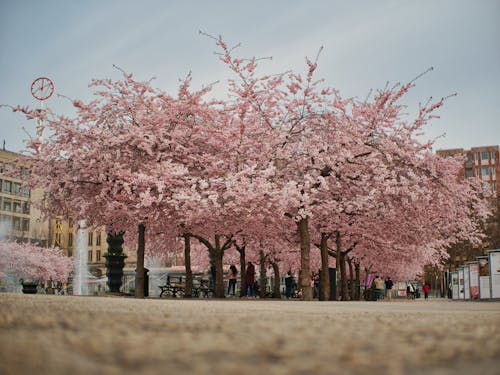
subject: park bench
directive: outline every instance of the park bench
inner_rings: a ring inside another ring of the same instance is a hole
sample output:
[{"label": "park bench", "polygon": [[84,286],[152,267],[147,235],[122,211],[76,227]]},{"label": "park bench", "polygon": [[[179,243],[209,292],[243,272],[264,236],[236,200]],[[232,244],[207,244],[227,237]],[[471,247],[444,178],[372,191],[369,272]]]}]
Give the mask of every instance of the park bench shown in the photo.
[{"label": "park bench", "polygon": [[193,296],[198,298],[201,297],[207,298],[211,296],[214,296],[214,292],[213,288],[210,288],[210,283],[208,279],[194,279],[193,282],[193,291],[192,289]]},{"label": "park bench", "polygon": [[182,297],[184,293],[185,289],[185,282],[183,282],[182,276],[167,276],[167,283],[164,285],[160,285],[159,288],[161,289],[160,298],[165,294],[169,295],[175,298],[178,297]]}]

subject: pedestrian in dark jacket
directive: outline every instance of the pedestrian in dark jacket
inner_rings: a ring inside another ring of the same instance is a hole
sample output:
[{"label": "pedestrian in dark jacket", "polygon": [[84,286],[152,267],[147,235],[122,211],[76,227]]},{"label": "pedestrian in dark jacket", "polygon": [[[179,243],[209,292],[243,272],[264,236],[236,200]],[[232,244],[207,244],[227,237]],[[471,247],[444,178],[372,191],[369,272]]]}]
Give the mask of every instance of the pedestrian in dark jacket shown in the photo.
[{"label": "pedestrian in dark jacket", "polygon": [[390,301],[392,298],[392,294],[393,282],[390,277],[387,277],[385,281],[386,295],[388,300]]},{"label": "pedestrian in dark jacket", "polygon": [[252,262],[248,262],[246,270],[246,278],[247,292],[247,296],[252,297],[256,296],[255,295],[255,288],[254,290],[255,284],[255,268]]},{"label": "pedestrian in dark jacket", "polygon": [[285,278],[286,296],[288,299],[292,298],[293,294],[294,278],[290,270],[288,272]]}]

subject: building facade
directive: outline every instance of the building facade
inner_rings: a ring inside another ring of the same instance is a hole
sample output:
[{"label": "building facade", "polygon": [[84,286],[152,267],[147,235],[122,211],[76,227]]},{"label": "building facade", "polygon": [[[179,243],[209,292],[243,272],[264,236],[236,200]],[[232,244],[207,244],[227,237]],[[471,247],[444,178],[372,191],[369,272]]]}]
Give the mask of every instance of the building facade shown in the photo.
[{"label": "building facade", "polygon": [[435,153],[443,157],[461,155],[463,155],[465,159],[464,161],[463,176],[467,178],[471,178],[478,177],[483,183],[483,187],[489,194],[488,198],[491,204],[494,208],[498,208],[498,187],[500,180],[499,145],[495,146],[489,146],[473,147],[469,150],[459,149],[453,149],[439,150]]},{"label": "building facade", "polygon": [[[0,153],[0,238],[5,238],[16,241],[26,241],[38,243],[42,246],[56,246],[62,249],[68,257],[74,257],[76,249],[76,235],[77,225],[70,219],[59,217],[48,220],[43,219],[42,213],[31,204],[43,198],[43,189],[23,190],[23,176],[29,174],[29,168],[15,169],[15,161],[21,155],[1,148]],[[85,248],[89,272],[96,277],[105,277],[105,260],[104,255],[107,249],[105,226],[96,228],[86,228],[85,233]],[[124,253],[128,254],[127,267],[134,267],[135,257],[129,255],[134,253],[124,248]]]},{"label": "building facade", "polygon": [[32,191],[23,189],[23,175],[28,174],[29,170],[26,167],[16,171],[15,162],[19,154],[2,149],[0,152],[0,236],[11,240],[35,242],[45,246],[49,243],[49,222],[43,219],[40,211],[32,206],[33,201],[41,199],[42,195],[42,191],[38,189]]},{"label": "building facade", "polygon": [[[96,277],[101,277],[105,275],[105,260],[104,255],[107,249],[106,234],[104,226],[97,228],[86,228],[84,231],[85,240],[83,245],[85,248],[88,267],[91,274]],[[50,245],[59,247],[70,257],[76,256],[77,246],[77,226],[72,219],[66,219],[62,217],[58,217],[50,220]]]},{"label": "building facade", "polygon": [[[498,221],[500,206],[499,191],[498,191],[500,180],[500,162],[499,145],[495,146],[487,146],[473,147],[469,150],[460,149],[453,149],[439,150],[435,153],[443,157],[462,155],[464,158],[464,165],[461,173],[463,178],[477,178],[481,180],[485,194],[494,213],[490,222],[486,224],[489,231],[488,236],[498,231],[500,224]],[[482,245],[473,245],[466,243],[458,244],[449,250],[450,258],[449,270],[453,270],[459,265],[469,261],[472,261],[478,256],[484,255],[492,246],[487,239]]]}]

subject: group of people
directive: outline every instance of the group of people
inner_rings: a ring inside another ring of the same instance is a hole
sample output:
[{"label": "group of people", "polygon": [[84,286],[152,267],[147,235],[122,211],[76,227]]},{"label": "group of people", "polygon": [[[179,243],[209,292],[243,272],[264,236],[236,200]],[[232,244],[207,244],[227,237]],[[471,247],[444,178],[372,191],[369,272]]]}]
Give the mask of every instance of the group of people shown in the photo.
[{"label": "group of people", "polygon": [[[246,287],[246,296],[252,298],[257,296],[259,292],[259,286],[256,280],[255,275],[255,267],[252,262],[248,262],[245,273]],[[234,264],[231,264],[229,268],[228,275],[228,283],[227,296],[236,296],[236,290],[238,274],[238,270]],[[296,297],[296,284],[292,272],[289,270],[285,277],[285,294],[288,299]]]},{"label": "group of people", "polygon": [[[246,295],[249,297],[257,297],[257,288],[255,276],[255,267],[252,262],[248,261],[245,274],[246,286]],[[228,282],[229,280],[227,294],[230,296],[236,296],[236,287],[237,283],[238,271],[235,265],[231,264],[229,269],[228,276]]]},{"label": "group of people", "polygon": [[[412,283],[408,283],[406,291],[407,293],[407,299],[411,299],[420,298],[420,292],[418,288],[419,287],[414,287]],[[422,288],[424,295],[425,300],[427,300],[429,296],[430,287],[429,284],[425,283]]]},{"label": "group of people", "polygon": [[[384,293],[388,301],[392,300],[392,291],[394,284],[390,277],[388,277],[384,280],[377,275],[373,281],[372,288],[375,292],[375,299],[380,300],[384,298]],[[408,283],[406,290],[406,295],[408,299],[412,299],[419,298],[419,292],[418,287],[415,287],[412,283]],[[430,288],[429,284],[425,283],[422,289],[423,290],[425,299],[428,300]]]},{"label": "group of people", "polygon": [[392,300],[392,290],[394,285],[392,279],[391,281],[391,277],[387,277],[385,281],[377,275],[373,281],[372,286],[375,292],[375,298],[378,302],[378,300],[382,300],[384,296],[384,289],[385,291],[385,295],[389,301]]}]

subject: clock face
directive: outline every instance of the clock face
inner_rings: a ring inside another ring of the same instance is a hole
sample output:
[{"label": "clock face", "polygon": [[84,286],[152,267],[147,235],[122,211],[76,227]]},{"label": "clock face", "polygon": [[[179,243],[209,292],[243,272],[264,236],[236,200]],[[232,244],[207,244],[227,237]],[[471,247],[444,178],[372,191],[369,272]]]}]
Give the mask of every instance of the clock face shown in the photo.
[{"label": "clock face", "polygon": [[33,96],[34,97],[39,100],[45,100],[49,98],[53,93],[54,91],[54,86],[53,82],[49,79],[45,77],[41,77],[37,79],[32,83],[31,88],[31,92]]}]

